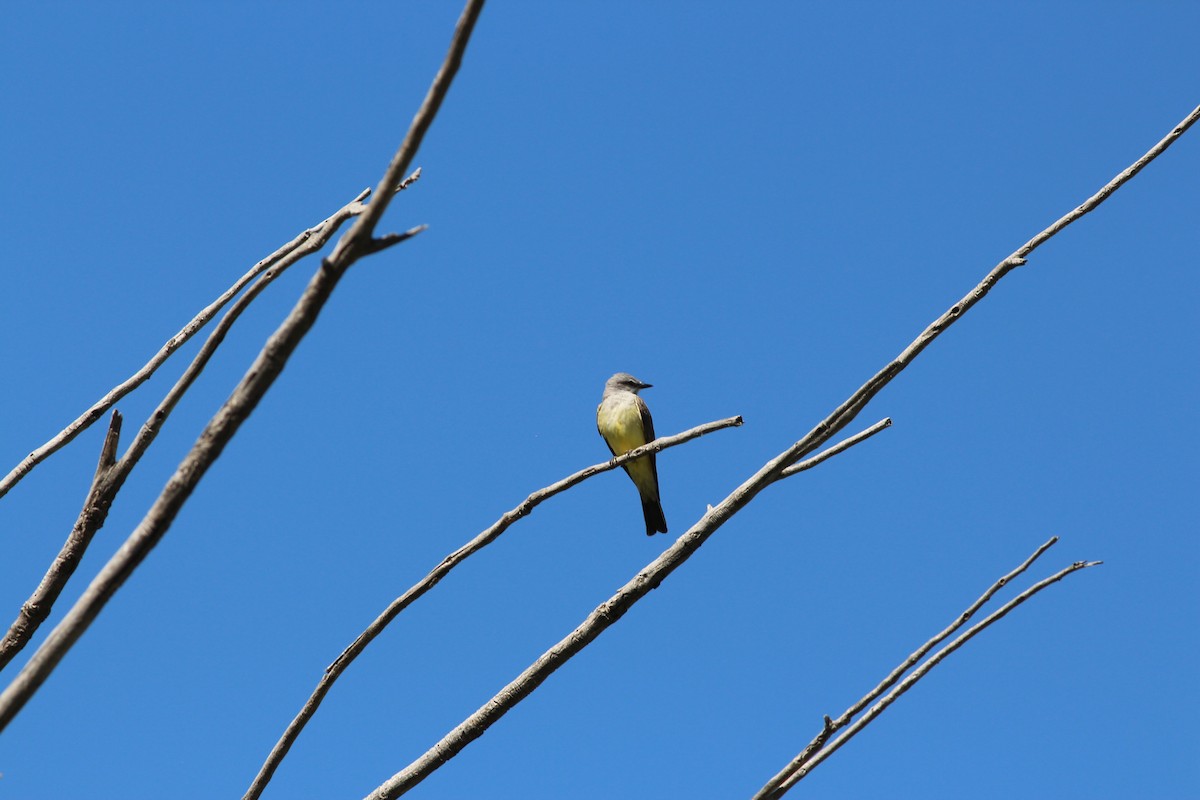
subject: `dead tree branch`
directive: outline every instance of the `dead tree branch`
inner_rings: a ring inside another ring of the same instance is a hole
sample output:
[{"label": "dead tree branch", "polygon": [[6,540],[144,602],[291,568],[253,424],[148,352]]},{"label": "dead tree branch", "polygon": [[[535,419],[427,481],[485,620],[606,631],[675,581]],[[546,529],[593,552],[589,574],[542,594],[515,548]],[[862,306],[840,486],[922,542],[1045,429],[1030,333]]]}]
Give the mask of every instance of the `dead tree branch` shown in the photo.
[{"label": "dead tree branch", "polygon": [[26,644],[49,614],[55,601],[78,565],[93,535],[102,525],[112,499],[108,489],[116,461],[115,457],[122,423],[122,416],[114,409],[102,448],[97,468],[80,513],[66,542],[31,596],[21,607],[16,619],[0,642],[0,671],[4,668]]},{"label": "dead tree branch", "polygon": [[406,608],[427,592],[459,564],[498,538],[513,524],[546,500],[569,489],[594,475],[617,468],[628,461],[678,445],[715,431],[742,425],[742,418],[738,416],[704,424],[672,436],[662,437],[610,460],[584,469],[533,493],[469,542],[447,556],[421,580],[393,601],[325,670],[317,686],[272,750],[242,800],[258,800],[280,764],[337,679],[377,636]]},{"label": "dead tree branch", "polygon": [[[231,305],[184,372],[139,430],[138,434],[119,461],[110,464],[103,474],[98,471],[72,531],[32,597],[25,603],[0,645],[0,671],[24,647],[49,614],[55,602],[81,560],[94,535],[105,523],[109,509],[129,475],[162,428],[182,396],[190,389],[222,342],[235,321],[272,281],[299,260],[320,250],[332,234],[332,229],[326,235],[309,237],[276,262],[274,266],[261,273],[257,281]],[[401,185],[402,189],[419,176],[419,170]],[[356,201],[340,210],[339,214],[355,206]],[[423,226],[410,232],[405,238],[423,230]],[[110,429],[109,441],[116,446]]]},{"label": "dead tree branch", "polygon": [[165,534],[184,503],[209,468],[276,379],[348,269],[371,248],[375,228],[397,189],[454,78],[483,2],[471,0],[457,24],[448,55],[370,202],[315,273],[293,310],[268,340],[229,398],[214,415],[140,523],[0,696],[0,730],[6,727],[104,607],[107,602]]},{"label": "dead tree branch", "polygon": [[672,545],[586,618],[580,625],[542,655],[494,697],[452,730],[417,760],[372,791],[368,800],[389,800],[401,796],[458,753],[539,686],[551,674],[590,643],[690,557],[718,529],[764,489],[781,478],[783,471],[817,448],[850,423],[874,396],[904,370],[922,351],[985,296],[1007,273],[1026,263],[1025,257],[1048,239],[1095,208],[1177,140],[1200,116],[1200,107],[1195,109],[1153,148],[1070,213],[1062,217],[993,268],[976,287],[931,324],[893,360],[841,404],[804,437],[772,459],[697,522]]},{"label": "dead tree branch", "polygon": [[270,255],[260,261],[216,299],[202,310],[164,345],[145,365],[124,381],[112,389],[54,437],[30,453],[0,481],[0,498],[5,494],[36,466],[78,436],[121,399],[148,380],[163,363],[215,317],[225,305],[255,278],[272,269],[278,274],[297,259],[289,258],[302,248],[305,252],[314,252],[321,249],[346,220],[362,213],[366,206],[362,201],[371,193],[369,188],[322,222],[304,231]]},{"label": "dead tree branch", "polygon": [[851,719],[895,684],[900,677],[938,644],[967,622],[979,608],[1012,579],[1027,569],[1037,558],[1059,540],[1054,537],[1039,548],[1022,564],[994,584],[947,628],[929,640],[894,670],[871,692],[847,710],[835,721],[825,716],[823,730],[782,770],[770,780],[753,796],[753,800],[777,800],[867,725],[946,657],[976,635],[1037,593],[1076,571],[1103,563],[1079,561],[1035,584],[952,641],[922,664],[833,742],[828,741],[832,735],[849,724]]},{"label": "dead tree branch", "polygon": [[[710,507],[701,521],[692,527],[680,540],[648,567],[644,569],[614,597],[597,609],[569,636],[545,654],[487,704],[449,734],[423,757],[369,796],[369,800],[397,797],[405,793],[482,733],[510,708],[534,690],[541,682],[625,613],[632,604],[661,581],[661,576],[651,584],[656,567],[671,553],[677,551],[681,542],[695,534],[705,520],[713,516],[715,509]],[[860,442],[886,427],[884,421],[814,457],[804,469],[814,466]],[[620,462],[615,458],[608,466],[617,466]],[[640,449],[627,455],[636,455]]]},{"label": "dead tree branch", "polygon": [[780,478],[788,477],[812,468],[826,460],[864,441],[892,425],[892,419],[885,418],[857,434],[846,439],[814,456],[787,468],[782,471]]}]

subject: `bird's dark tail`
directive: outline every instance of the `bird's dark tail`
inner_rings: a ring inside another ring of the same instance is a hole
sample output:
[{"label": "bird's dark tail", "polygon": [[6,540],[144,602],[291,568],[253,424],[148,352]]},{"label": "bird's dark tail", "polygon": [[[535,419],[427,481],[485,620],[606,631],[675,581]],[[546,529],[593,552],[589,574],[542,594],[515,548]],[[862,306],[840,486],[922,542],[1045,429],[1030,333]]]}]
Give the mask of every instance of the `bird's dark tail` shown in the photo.
[{"label": "bird's dark tail", "polygon": [[653,535],[658,532],[667,533],[667,525],[663,511],[660,502],[656,500],[647,498],[643,498],[642,503],[647,535]]}]

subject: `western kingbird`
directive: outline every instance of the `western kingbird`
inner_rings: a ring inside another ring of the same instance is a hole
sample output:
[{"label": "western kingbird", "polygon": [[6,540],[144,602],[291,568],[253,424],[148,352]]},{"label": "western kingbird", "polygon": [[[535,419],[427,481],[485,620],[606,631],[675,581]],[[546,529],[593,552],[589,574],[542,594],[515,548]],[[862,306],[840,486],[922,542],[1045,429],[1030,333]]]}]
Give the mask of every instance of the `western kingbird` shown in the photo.
[{"label": "western kingbird", "polygon": [[[651,386],[638,380],[628,373],[617,373],[606,381],[601,402],[597,410],[597,428],[613,455],[618,456],[654,440],[655,436],[651,415],[645,403],[636,393]],[[668,531],[660,502],[655,457],[653,453],[624,463],[623,466],[637,489],[641,499],[647,535]]]}]

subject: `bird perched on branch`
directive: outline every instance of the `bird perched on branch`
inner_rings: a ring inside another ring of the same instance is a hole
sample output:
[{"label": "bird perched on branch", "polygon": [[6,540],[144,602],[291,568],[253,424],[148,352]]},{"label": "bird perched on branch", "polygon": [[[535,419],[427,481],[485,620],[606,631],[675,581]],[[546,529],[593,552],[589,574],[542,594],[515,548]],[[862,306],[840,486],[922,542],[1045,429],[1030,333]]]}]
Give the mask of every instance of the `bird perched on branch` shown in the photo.
[{"label": "bird perched on branch", "polygon": [[[601,402],[597,410],[597,428],[613,455],[618,456],[656,439],[652,419],[647,406],[637,393],[652,386],[640,381],[627,373],[617,373],[606,381]],[[641,499],[647,535],[668,531],[660,500],[655,455],[650,454],[627,462],[623,466],[637,489]]]}]

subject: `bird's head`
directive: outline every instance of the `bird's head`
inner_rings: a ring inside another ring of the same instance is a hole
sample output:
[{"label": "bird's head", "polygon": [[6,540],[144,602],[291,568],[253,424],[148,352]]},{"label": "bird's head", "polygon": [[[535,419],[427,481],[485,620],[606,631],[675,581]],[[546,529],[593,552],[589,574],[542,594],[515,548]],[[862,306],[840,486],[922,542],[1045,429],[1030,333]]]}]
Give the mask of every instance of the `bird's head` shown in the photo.
[{"label": "bird's head", "polygon": [[619,372],[610,377],[605,385],[605,392],[624,391],[629,391],[635,393],[646,388],[651,388],[652,385],[641,381],[636,378],[629,373]]}]

